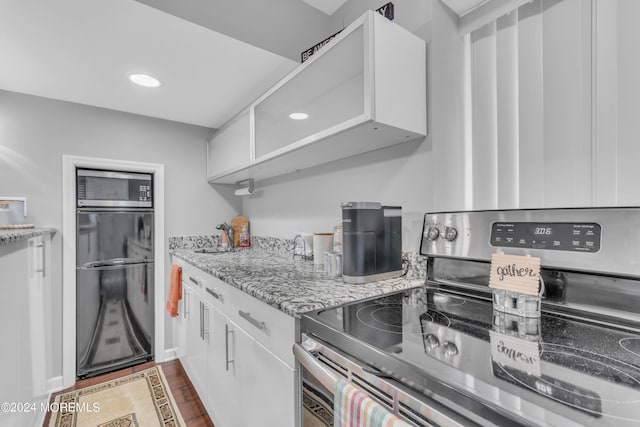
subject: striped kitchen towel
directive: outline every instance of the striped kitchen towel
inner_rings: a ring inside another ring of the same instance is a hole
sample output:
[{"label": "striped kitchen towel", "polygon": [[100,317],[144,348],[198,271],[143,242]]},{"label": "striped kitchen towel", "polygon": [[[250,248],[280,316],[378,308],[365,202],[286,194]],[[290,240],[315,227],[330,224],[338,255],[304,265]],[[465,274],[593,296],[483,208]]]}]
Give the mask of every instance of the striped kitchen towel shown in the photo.
[{"label": "striped kitchen towel", "polygon": [[410,427],[410,425],[400,419],[348,382],[342,379],[338,379],[334,396],[334,427]]}]

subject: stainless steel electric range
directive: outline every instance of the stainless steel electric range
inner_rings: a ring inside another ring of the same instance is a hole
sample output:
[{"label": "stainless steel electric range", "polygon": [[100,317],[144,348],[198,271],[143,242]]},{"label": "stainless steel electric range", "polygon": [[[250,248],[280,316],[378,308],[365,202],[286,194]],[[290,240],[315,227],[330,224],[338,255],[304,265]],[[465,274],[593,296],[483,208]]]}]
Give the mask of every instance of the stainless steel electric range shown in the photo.
[{"label": "stainless steel electric range", "polygon": [[[424,286],[342,306],[308,313],[302,317],[303,346],[295,350],[303,366],[304,390],[330,401],[332,383],[322,376],[347,378],[404,419],[416,425],[502,425],[613,426],[640,425],[640,208],[592,208],[586,209],[517,210],[435,213],[425,215],[420,254],[427,256],[427,279]],[[541,317],[521,317],[494,310],[488,285],[491,253],[540,256],[544,286]]]}]

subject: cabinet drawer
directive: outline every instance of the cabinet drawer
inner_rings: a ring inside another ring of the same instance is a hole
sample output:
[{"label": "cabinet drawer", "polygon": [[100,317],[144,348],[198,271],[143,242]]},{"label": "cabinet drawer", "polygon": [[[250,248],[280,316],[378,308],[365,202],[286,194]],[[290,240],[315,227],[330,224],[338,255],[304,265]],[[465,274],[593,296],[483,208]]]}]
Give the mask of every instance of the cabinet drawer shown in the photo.
[{"label": "cabinet drawer", "polygon": [[231,300],[226,314],[235,323],[257,341],[282,360],[291,368],[295,368],[295,359],[290,348],[296,339],[295,328],[296,323],[295,319],[262,301],[231,286],[229,290]]},{"label": "cabinet drawer", "polygon": [[180,259],[176,259],[176,264],[180,265],[183,269],[182,276],[182,281],[193,287],[199,295],[215,307],[224,312],[227,300],[229,299],[228,290],[230,286],[209,274],[191,265]]},{"label": "cabinet drawer", "polygon": [[173,263],[182,266],[182,282],[188,283],[192,286],[197,289],[202,289],[202,281],[205,277],[206,273],[193,266],[189,264],[185,261],[179,258],[175,257],[173,259]]}]

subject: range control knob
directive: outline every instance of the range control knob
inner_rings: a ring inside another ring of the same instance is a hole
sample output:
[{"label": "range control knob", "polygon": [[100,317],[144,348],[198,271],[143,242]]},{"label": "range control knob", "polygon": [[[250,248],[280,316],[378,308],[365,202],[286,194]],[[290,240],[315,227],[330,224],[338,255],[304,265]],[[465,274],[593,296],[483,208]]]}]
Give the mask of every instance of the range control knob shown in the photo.
[{"label": "range control knob", "polygon": [[435,335],[431,334],[426,334],[425,344],[427,351],[432,351],[436,348],[440,346],[440,342],[438,338]]},{"label": "range control knob", "polygon": [[449,227],[445,227],[444,234],[444,239],[448,241],[452,241],[456,239],[458,233],[456,229],[456,228],[448,226]]},{"label": "range control knob", "polygon": [[450,358],[458,354],[458,350],[457,346],[453,343],[449,341],[444,341],[442,345],[443,347],[445,357]]},{"label": "range control knob", "polygon": [[432,241],[437,239],[438,238],[440,233],[437,227],[433,226],[430,226],[424,233],[424,237],[428,240]]}]

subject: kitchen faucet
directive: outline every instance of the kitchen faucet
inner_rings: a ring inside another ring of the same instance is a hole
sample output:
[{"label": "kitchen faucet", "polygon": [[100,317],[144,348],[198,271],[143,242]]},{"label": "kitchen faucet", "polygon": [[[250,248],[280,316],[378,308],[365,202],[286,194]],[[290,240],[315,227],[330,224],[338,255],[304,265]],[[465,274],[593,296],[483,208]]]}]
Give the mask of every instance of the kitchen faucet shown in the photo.
[{"label": "kitchen faucet", "polygon": [[225,222],[226,223],[218,224],[215,229],[221,230],[225,235],[227,239],[228,245],[231,247],[233,247],[232,233],[233,231],[230,226],[230,225]]}]

